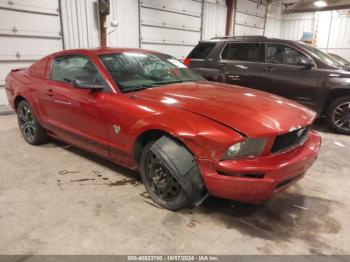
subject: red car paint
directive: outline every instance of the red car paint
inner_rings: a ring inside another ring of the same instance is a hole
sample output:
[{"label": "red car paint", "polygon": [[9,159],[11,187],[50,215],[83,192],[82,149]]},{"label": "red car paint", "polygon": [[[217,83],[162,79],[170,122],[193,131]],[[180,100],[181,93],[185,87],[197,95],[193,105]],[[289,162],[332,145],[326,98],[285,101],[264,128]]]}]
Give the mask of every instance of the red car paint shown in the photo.
[{"label": "red car paint", "polygon": [[[9,74],[5,83],[6,92],[11,106],[15,109],[17,98],[22,97],[28,101],[41,124],[52,136],[111,160],[116,163],[137,170],[138,164],[135,158],[135,144],[138,137],[150,130],[161,130],[183,142],[194,155],[209,193],[219,197],[247,202],[260,202],[283,190],[300,178],[315,160],[321,143],[320,138],[314,131],[310,131],[306,142],[281,153],[269,153],[277,135],[284,134],[294,129],[310,125],[316,117],[314,112],[287,99],[252,89],[205,81],[179,83],[139,91],[132,93],[122,93],[98,58],[100,54],[127,52],[139,52],[141,49],[113,49],[106,48],[90,50],[67,50],[50,55],[35,63],[27,69],[15,71]],[[53,58],[69,54],[78,54],[89,57],[93,61],[112,90],[112,92],[93,92],[89,90],[73,88],[69,83],[56,82],[50,79]],[[250,138],[267,137],[268,141],[261,156],[254,159],[230,160],[221,160],[224,154],[231,145],[243,140],[245,136]],[[256,178],[235,176],[248,173],[262,173],[264,177]],[[117,123],[121,128],[120,134],[116,136],[113,127]]]}]

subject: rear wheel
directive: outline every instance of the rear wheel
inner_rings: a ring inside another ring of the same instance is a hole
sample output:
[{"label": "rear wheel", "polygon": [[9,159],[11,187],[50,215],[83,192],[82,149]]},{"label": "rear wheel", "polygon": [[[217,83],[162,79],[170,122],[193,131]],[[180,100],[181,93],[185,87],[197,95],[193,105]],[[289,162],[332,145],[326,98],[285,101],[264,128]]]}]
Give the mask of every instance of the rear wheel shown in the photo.
[{"label": "rear wheel", "polygon": [[340,133],[346,134],[350,134],[350,96],[345,96],[347,97],[341,97],[333,101],[330,105],[327,112],[327,122],[330,128],[334,131]]},{"label": "rear wheel", "polygon": [[40,125],[37,120],[37,119],[34,114],[31,107],[27,101],[23,100],[22,100],[17,107],[17,114],[19,127],[21,131],[22,135],[27,143],[34,145],[38,145],[43,143],[47,141],[47,136],[45,131]]},{"label": "rear wheel", "polygon": [[174,176],[167,167],[166,162],[167,160],[162,158],[152,151],[152,145],[156,142],[154,141],[148,143],[143,150],[140,163],[140,169],[143,182],[147,190],[154,202],[167,209],[172,210],[178,210],[189,206],[190,203],[183,189],[179,183]]}]

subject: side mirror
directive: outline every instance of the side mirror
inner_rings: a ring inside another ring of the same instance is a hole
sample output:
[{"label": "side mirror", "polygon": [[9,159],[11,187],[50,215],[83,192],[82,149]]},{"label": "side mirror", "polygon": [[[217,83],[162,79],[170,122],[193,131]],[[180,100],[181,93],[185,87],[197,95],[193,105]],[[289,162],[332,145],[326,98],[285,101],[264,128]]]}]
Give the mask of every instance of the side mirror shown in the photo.
[{"label": "side mirror", "polygon": [[74,78],[72,81],[72,85],[76,88],[84,89],[99,90],[103,89],[105,86],[105,85],[100,83],[96,83],[96,79],[90,76],[81,76]]},{"label": "side mirror", "polygon": [[302,66],[308,69],[312,69],[310,68],[314,67],[314,63],[312,59],[307,57],[301,57],[299,60],[298,65]]}]

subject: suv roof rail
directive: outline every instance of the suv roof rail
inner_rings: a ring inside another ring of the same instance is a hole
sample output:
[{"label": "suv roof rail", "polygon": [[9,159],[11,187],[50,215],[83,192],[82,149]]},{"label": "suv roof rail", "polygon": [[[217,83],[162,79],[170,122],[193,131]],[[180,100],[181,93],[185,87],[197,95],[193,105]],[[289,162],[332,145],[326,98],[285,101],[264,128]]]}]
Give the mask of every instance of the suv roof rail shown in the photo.
[{"label": "suv roof rail", "polygon": [[234,39],[239,40],[244,39],[242,40],[246,39],[263,40],[267,40],[268,38],[264,36],[258,35],[245,35],[243,36],[231,36],[215,37],[214,37],[209,40],[213,40],[228,39]]}]

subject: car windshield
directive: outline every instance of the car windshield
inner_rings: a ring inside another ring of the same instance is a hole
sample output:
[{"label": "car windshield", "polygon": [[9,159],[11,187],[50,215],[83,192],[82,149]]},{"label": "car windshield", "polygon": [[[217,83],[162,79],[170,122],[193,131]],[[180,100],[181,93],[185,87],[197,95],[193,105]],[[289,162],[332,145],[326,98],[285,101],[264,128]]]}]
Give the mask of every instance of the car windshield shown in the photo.
[{"label": "car windshield", "polygon": [[119,53],[103,55],[100,56],[101,61],[107,69],[114,80],[118,85],[122,92],[128,92],[174,83],[203,80],[203,78],[188,68],[178,60],[168,55],[152,53],[132,52],[126,52],[122,53]]},{"label": "car windshield", "polygon": [[338,67],[342,67],[343,65],[343,64],[339,62],[335,59],[326,53],[315,47],[311,45],[301,42],[300,42],[303,46],[313,53],[315,56],[323,62],[329,65]]},{"label": "car windshield", "polygon": [[328,54],[331,56],[335,59],[340,63],[341,63],[345,66],[346,66],[350,65],[350,62],[344,58],[336,54]]}]

